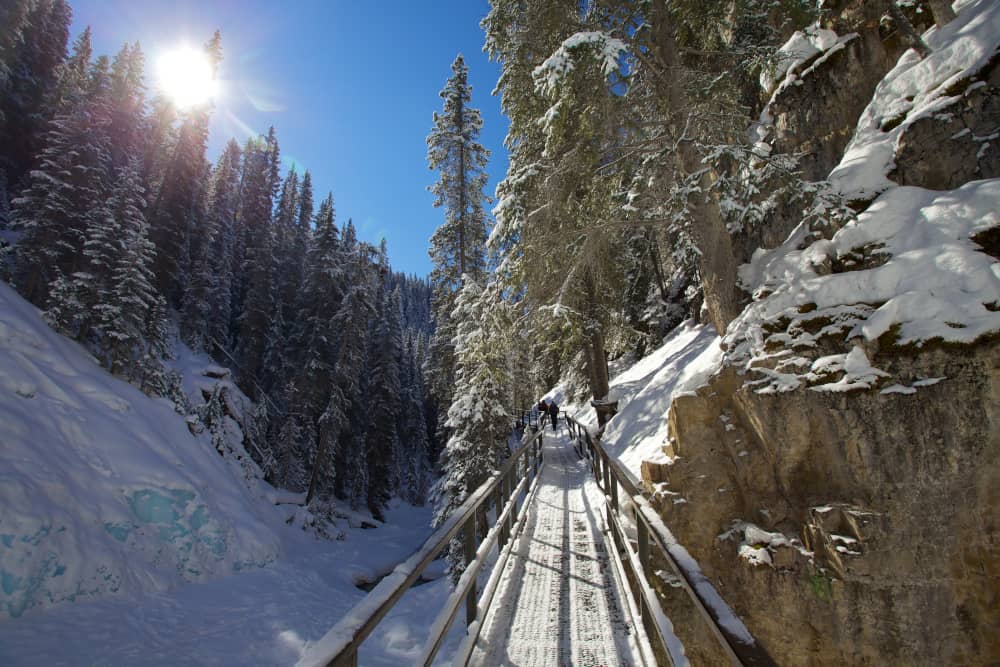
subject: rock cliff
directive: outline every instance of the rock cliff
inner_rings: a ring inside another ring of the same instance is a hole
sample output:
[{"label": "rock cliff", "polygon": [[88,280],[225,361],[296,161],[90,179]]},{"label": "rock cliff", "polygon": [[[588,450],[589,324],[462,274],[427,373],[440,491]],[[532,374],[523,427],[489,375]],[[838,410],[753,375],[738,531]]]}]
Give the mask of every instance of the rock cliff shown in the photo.
[{"label": "rock cliff", "polygon": [[780,665],[898,664],[986,665],[1000,663],[1000,263],[1000,6],[988,0],[957,2],[958,17],[940,28],[914,18],[932,52],[922,59],[869,11],[874,3],[841,2],[820,27],[833,33],[768,92],[761,136],[771,154],[798,154],[805,179],[826,179],[805,217],[792,205],[776,207],[765,225],[737,233],[732,262],[747,262],[739,272],[748,296],[746,309],[726,329],[724,367],[693,395],[680,396],[671,406],[668,463],[648,463],[643,469],[666,522]]}]

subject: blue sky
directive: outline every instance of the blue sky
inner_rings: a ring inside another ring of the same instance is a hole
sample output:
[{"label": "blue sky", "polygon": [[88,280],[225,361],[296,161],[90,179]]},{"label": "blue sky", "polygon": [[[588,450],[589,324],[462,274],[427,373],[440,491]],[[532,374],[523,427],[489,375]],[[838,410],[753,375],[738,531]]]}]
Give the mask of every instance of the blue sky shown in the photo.
[{"label": "blue sky", "polygon": [[431,127],[431,113],[442,108],[438,93],[450,75],[451,62],[460,51],[469,65],[474,105],[483,111],[484,125],[481,141],[491,152],[489,196],[506,169],[507,159],[502,143],[508,125],[491,93],[500,71],[482,52],[483,35],[478,23],[488,10],[487,0],[382,1],[308,0],[277,2],[270,0],[70,0],[74,11],[73,37],[88,24],[92,26],[95,52],[113,54],[124,42],[139,40],[147,57],[147,77],[152,86],[157,55],[181,43],[203,44],[216,28],[221,29],[225,61],[222,67],[223,91],[213,115],[209,151],[213,161],[231,135],[242,142],[250,132],[263,133],[274,124],[284,158],[312,172],[318,200],[332,190],[339,222],[352,217],[363,239],[374,241],[386,236],[393,267],[406,273],[428,274],[427,240],[443,218],[426,189],[437,177],[427,168],[425,139]]}]

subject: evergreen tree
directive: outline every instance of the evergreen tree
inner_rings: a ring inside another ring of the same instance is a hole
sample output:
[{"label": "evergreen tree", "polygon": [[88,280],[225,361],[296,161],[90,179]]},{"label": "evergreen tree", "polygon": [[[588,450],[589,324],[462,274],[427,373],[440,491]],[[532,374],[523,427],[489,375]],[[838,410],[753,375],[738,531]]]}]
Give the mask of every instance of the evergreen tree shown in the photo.
[{"label": "evergreen tree", "polygon": [[219,359],[228,348],[231,337],[230,324],[232,317],[232,293],[235,282],[234,249],[236,242],[235,218],[238,203],[241,151],[235,141],[230,139],[212,172],[209,189],[206,217],[206,228],[209,232],[207,258],[208,274],[199,280],[209,286],[203,310],[205,321],[203,336],[208,349]]},{"label": "evergreen tree", "polygon": [[334,223],[335,215],[332,195],[328,195],[321,204],[315,219],[315,233],[312,237],[306,259],[306,273],[298,308],[298,323],[292,343],[292,363],[300,369],[296,383],[299,398],[297,408],[315,424],[325,409],[330,387],[330,376],[335,363],[335,331],[328,329],[330,313],[339,309],[344,287],[344,276],[340,249],[339,230]]},{"label": "evergreen tree", "polygon": [[397,430],[403,403],[400,376],[402,357],[401,297],[398,288],[383,295],[380,306],[378,321],[371,342],[369,373],[370,381],[366,403],[368,423],[366,438],[367,475],[368,479],[367,505],[375,518],[382,520],[382,513],[393,494],[400,486],[401,472],[398,467],[400,457],[401,439],[406,436]]},{"label": "evergreen tree", "polygon": [[313,467],[308,498],[332,492],[355,506],[366,500],[368,485],[368,472],[364,438],[366,422],[362,380],[367,363],[368,331],[370,319],[374,311],[369,276],[370,265],[363,247],[356,242],[353,227],[349,220],[343,231],[342,256],[347,268],[347,288],[340,306],[326,329],[337,336],[335,357],[329,383],[329,392],[325,408],[318,421],[318,442],[316,460]]},{"label": "evergreen tree", "polygon": [[296,241],[298,217],[299,177],[293,166],[283,182],[274,217],[275,243],[275,268],[277,307],[286,326],[293,322],[297,295],[300,288],[301,273],[295,270],[296,265],[300,266],[305,254],[296,256],[297,245]]},{"label": "evergreen tree", "polygon": [[397,431],[400,435],[401,442],[397,458],[397,467],[400,471],[400,495],[410,503],[422,506],[426,501],[431,475],[429,443],[424,408],[424,385],[415,354],[413,336],[409,333],[404,349],[401,379],[401,409],[399,413]]},{"label": "evergreen tree", "polygon": [[123,46],[113,60],[111,68],[111,80],[109,118],[110,155],[111,167],[116,170],[124,168],[134,158],[138,155],[143,147],[143,133],[145,121],[145,93],[143,81],[144,71],[144,56],[138,43]]},{"label": "evergreen tree", "polygon": [[71,108],[80,101],[80,97],[87,87],[92,63],[93,54],[90,25],[74,40],[70,56],[60,68],[58,86],[56,94],[58,106],[60,110]]},{"label": "evergreen tree", "polygon": [[8,0],[0,12],[0,17],[9,18],[10,23],[2,23],[4,33],[11,31],[3,47],[3,73],[0,77],[0,150],[0,168],[6,172],[9,186],[18,192],[20,185],[36,162],[35,157],[45,144],[43,137],[47,123],[55,115],[58,104],[59,72],[66,58],[71,11],[65,0],[36,0],[32,2]]},{"label": "evergreen tree", "polygon": [[[218,237],[221,232],[218,221],[211,213],[208,188],[202,188],[192,212],[194,227],[201,231],[196,237],[189,239],[187,244],[190,261],[189,278],[184,289],[183,307],[180,328],[181,337],[192,349],[211,351],[212,347],[208,340],[210,322],[214,316],[212,309],[212,296],[221,277],[215,273],[213,252],[218,242]],[[205,164],[203,181],[209,183],[211,178],[211,169]]]},{"label": "evergreen tree", "polygon": [[277,185],[277,146],[272,130],[266,141],[250,140],[244,152],[243,176],[238,218],[244,238],[245,256],[241,271],[243,293],[239,308],[237,341],[235,346],[241,387],[252,399],[262,400],[261,389],[266,392],[268,387],[261,387],[264,357],[275,314],[275,232],[272,222],[273,199]]},{"label": "evergreen tree", "polygon": [[52,121],[44,139],[44,148],[38,158],[39,164],[22,196],[13,201],[15,225],[24,232],[18,245],[15,269],[15,282],[25,297],[40,305],[46,303],[51,283],[60,276],[68,276],[84,269],[85,257],[82,252],[87,229],[93,218],[103,216],[98,210],[105,202],[109,178],[108,96],[109,84],[106,58],[101,58],[93,66],[87,89],[81,92],[77,104],[64,115],[59,115]]},{"label": "evergreen tree", "polygon": [[[454,342],[456,359],[456,376],[455,399],[449,407],[447,426],[451,432],[441,462],[443,474],[435,489],[435,526],[441,525],[492,473],[506,456],[511,417],[504,405],[510,391],[503,350],[498,344],[496,322],[492,321],[483,291],[474,280],[469,279],[458,297],[455,314],[458,325]],[[461,542],[457,540],[452,543],[448,558],[453,576],[460,575],[464,562]]]},{"label": "evergreen tree", "polygon": [[370,324],[375,312],[375,283],[376,275],[372,261],[373,248],[358,241],[352,220],[348,219],[342,230],[341,254],[345,272],[345,293],[340,308],[331,323],[331,330],[337,332],[337,349],[330,405],[328,409],[329,416],[337,415],[339,420],[337,425],[338,437],[334,459],[338,474],[334,488],[337,496],[350,502],[356,508],[366,501],[369,484],[365,436],[367,425],[365,398],[365,369],[369,367],[368,359]]},{"label": "evergreen tree", "polygon": [[121,172],[113,201],[114,212],[121,232],[121,253],[112,273],[110,296],[101,324],[108,339],[108,361],[112,371],[134,379],[136,372],[143,372],[143,381],[149,382],[148,374],[161,371],[159,359],[166,351],[166,306],[163,296],[155,289],[152,269],[155,249],[148,235],[148,226],[142,212],[144,207],[138,162],[134,162]]},{"label": "evergreen tree", "polygon": [[[154,270],[159,291],[164,294],[171,305],[180,307],[189,276],[190,264],[187,243],[193,236],[197,236],[201,230],[192,228],[197,218],[197,209],[203,186],[205,158],[211,104],[202,104],[192,108],[183,115],[177,139],[163,173],[163,177],[147,215],[156,252]],[[218,31],[205,46],[206,53],[216,69],[221,59],[221,41]],[[164,116],[169,116],[169,111],[164,111]]]},{"label": "evergreen tree", "polygon": [[433,128],[427,138],[429,167],[439,171],[439,181],[429,189],[435,194],[435,206],[444,208],[445,220],[431,238],[430,255],[433,266],[431,276],[435,332],[431,342],[430,366],[431,390],[441,407],[440,426],[446,423],[443,413],[451,402],[453,394],[455,361],[452,341],[457,328],[451,317],[457,293],[462,285],[463,276],[467,274],[479,281],[486,269],[485,241],[486,237],[485,195],[483,191],[487,181],[485,169],[489,153],[478,141],[482,120],[479,110],[471,107],[471,87],[468,82],[468,69],[460,54],[452,65],[452,74],[440,94],[444,101],[442,112],[433,114]]}]

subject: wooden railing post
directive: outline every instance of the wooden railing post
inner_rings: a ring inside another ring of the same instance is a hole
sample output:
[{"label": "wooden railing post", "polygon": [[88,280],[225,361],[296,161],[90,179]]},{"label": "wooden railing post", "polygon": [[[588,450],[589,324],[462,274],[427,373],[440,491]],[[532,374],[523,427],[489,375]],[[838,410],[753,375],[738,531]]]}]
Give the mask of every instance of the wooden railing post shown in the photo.
[{"label": "wooden railing post", "polygon": [[[499,525],[500,522],[500,518],[503,512],[505,505],[503,490],[504,485],[502,481],[497,485],[495,492],[496,520]],[[502,550],[506,544],[507,538],[504,525],[500,525],[498,529],[498,540],[499,548]]]},{"label": "wooden railing post", "polygon": [[[476,533],[477,513],[473,513],[466,522],[464,529],[464,552],[465,562],[467,567],[472,563],[476,556]],[[466,621],[467,625],[471,625],[476,619],[478,594],[476,581],[473,578],[466,599]]]},{"label": "wooden railing post", "polygon": [[357,651],[355,650],[341,656],[337,659],[330,663],[329,667],[357,667],[358,661]]},{"label": "wooden railing post", "polygon": [[[609,475],[610,493],[612,499],[612,503],[616,513],[621,513],[621,508],[619,502],[617,477],[614,475]],[[605,464],[606,468],[610,468],[610,461],[606,459]],[[606,458],[609,455],[605,454]]]},{"label": "wooden railing post", "polygon": [[600,463],[599,467],[603,468],[603,473],[604,491],[605,495],[610,495],[611,477],[610,468],[607,461],[602,456],[598,455],[597,459]]},{"label": "wooden railing post", "polygon": [[[636,506],[634,514],[637,531],[637,546],[638,556],[642,571],[638,576],[642,577],[648,581],[650,570],[649,543],[649,531],[645,521]],[[648,603],[644,600],[641,609],[644,623],[648,628],[653,624],[652,612]]]},{"label": "wooden railing post", "polygon": [[641,517],[637,510],[636,515],[637,536],[638,558],[645,572],[649,572],[649,535],[645,520]]},{"label": "wooden railing post", "polygon": [[505,494],[512,506],[512,510],[508,513],[506,529],[509,537],[512,533],[516,517],[517,505],[517,499],[511,496],[516,486],[514,479],[514,469],[512,468],[508,473],[506,477],[506,494]]}]

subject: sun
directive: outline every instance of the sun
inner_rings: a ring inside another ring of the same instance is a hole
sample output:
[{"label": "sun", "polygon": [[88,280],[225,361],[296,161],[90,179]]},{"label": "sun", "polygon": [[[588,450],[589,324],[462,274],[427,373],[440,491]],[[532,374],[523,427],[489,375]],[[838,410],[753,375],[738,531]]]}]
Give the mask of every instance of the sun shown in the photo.
[{"label": "sun", "polygon": [[179,109],[185,109],[208,102],[216,96],[217,88],[212,65],[206,53],[202,50],[187,46],[181,46],[162,54],[157,61],[157,68],[159,79],[159,87],[174,103]]}]

